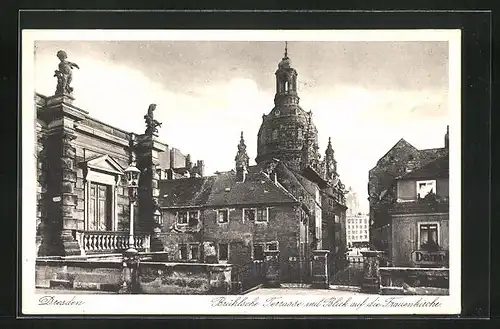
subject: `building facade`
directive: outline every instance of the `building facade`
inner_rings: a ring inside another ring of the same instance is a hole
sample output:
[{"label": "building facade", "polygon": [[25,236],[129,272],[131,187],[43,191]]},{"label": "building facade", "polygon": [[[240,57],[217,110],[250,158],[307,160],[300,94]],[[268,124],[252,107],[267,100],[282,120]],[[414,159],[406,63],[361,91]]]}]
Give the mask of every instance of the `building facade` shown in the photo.
[{"label": "building facade", "polygon": [[444,147],[440,148],[419,150],[402,139],[378,161],[377,166],[370,170],[368,187],[370,206],[370,243],[373,248],[384,251],[392,264],[398,266],[419,266],[427,263],[415,260],[430,252],[421,250],[418,241],[429,236],[440,242],[439,249],[433,257],[437,257],[442,260],[433,264],[439,266],[446,262],[448,237],[448,218],[449,208],[448,199],[449,133],[447,129],[444,139]]},{"label": "building facade", "polygon": [[188,158],[177,150],[174,157],[169,156],[175,151],[158,139],[157,131],[151,125],[155,104],[151,105],[146,116],[146,128],[144,134],[135,134],[110,125],[95,119],[85,110],[74,105],[74,99],[67,89],[58,90],[54,96],[45,96],[35,92],[35,98],[37,149],[36,159],[37,165],[37,237],[36,250],[38,256],[52,256],[84,255],[94,253],[112,253],[126,248],[128,241],[130,200],[124,171],[133,161],[142,172],[139,187],[135,226],[137,247],[145,249],[163,249],[157,242],[153,233],[158,228],[153,215],[158,206],[158,180],[167,172],[174,172],[189,169],[193,175],[203,175],[203,161],[198,161],[196,166],[189,166]]},{"label": "building facade", "polygon": [[347,245],[351,247],[356,245],[360,245],[365,244],[369,242],[369,214],[364,214],[359,213],[355,215],[348,215],[346,219],[346,223]]},{"label": "building facade", "polygon": [[431,162],[419,169],[397,178],[397,187],[396,202],[389,208],[390,218],[391,235],[389,241],[389,258],[395,266],[426,267],[448,267],[449,239],[449,157],[446,155]]},{"label": "building facade", "polygon": [[310,203],[299,201],[280,184],[278,177],[284,172],[292,173],[278,161],[265,165],[249,166],[242,135],[235,161],[235,169],[228,172],[220,172],[212,176],[164,180],[160,182],[161,204],[163,220],[161,237],[166,250],[176,261],[209,262],[228,263],[243,266],[251,262],[263,260],[265,250],[279,250],[281,277],[283,281],[297,282],[309,275],[309,254],[316,230],[314,219],[308,215],[314,211],[309,207]]},{"label": "building facade", "polygon": [[[306,112],[300,107],[297,86],[297,71],[293,68],[286,49],[275,73],[276,83],[275,105],[269,114],[264,114],[262,123],[258,133],[256,165],[251,167],[242,135],[238,148],[233,171],[197,179],[164,180],[160,184],[165,224],[164,243],[172,242],[169,247],[177,258],[185,260],[187,245],[194,245],[195,250],[203,250],[199,255],[204,261],[208,255],[218,262],[228,261],[240,265],[257,259],[255,255],[261,255],[262,248],[279,248],[282,273],[284,280],[297,280],[306,277],[309,270],[311,250],[324,249],[330,251],[329,260],[332,265],[345,257],[346,240],[345,233],[345,188],[339,178],[333,147],[330,140],[322,160],[319,152],[317,130],[312,120],[312,112]],[[184,221],[185,213],[190,206],[199,211],[200,225],[194,232],[179,229],[175,218],[180,210]],[[266,209],[267,225],[256,220],[245,220],[247,208],[258,215],[262,209]],[[269,197],[274,190],[281,191],[280,198],[272,201]],[[259,186],[269,180],[271,184],[266,193]],[[189,188],[190,184],[198,184],[205,192],[196,192],[196,188]],[[232,218],[227,222],[219,222],[220,216]],[[185,187],[191,192],[183,193]],[[183,200],[176,199],[183,194]],[[334,271],[336,266],[330,266]]]}]

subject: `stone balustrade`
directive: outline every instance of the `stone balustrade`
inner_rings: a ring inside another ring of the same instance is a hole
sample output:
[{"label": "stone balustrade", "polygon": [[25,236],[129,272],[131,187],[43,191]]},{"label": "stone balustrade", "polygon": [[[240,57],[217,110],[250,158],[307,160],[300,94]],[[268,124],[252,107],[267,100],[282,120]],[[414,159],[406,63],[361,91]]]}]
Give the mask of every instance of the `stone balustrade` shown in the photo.
[{"label": "stone balustrade", "polygon": [[[94,253],[106,253],[123,251],[131,247],[129,244],[129,233],[125,231],[76,231],[76,238],[79,243],[83,255]],[[150,251],[150,234],[139,234],[134,235],[134,242],[133,247],[139,251]]]}]

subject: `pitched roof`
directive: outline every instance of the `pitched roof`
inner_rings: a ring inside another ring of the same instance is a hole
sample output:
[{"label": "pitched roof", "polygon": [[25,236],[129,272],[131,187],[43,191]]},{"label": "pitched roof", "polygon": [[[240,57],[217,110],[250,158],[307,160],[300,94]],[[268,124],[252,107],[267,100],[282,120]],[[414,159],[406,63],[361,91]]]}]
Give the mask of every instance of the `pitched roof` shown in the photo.
[{"label": "pitched roof", "polygon": [[255,166],[249,168],[249,171],[244,182],[237,182],[235,171],[223,172],[213,176],[197,178],[186,178],[161,181],[159,185],[160,191],[160,205],[164,207],[190,207],[242,205],[253,205],[275,203],[297,203],[297,200],[283,188],[276,184],[265,174]]},{"label": "pitched roof", "polygon": [[445,178],[449,177],[449,158],[448,154],[433,161],[414,171],[408,173],[398,178],[398,179],[403,180],[412,179],[435,178]]},{"label": "pitched roof", "polygon": [[420,150],[420,153],[425,155],[429,160],[433,160],[444,156],[449,152],[447,148],[434,148],[430,149],[424,149]]},{"label": "pitched roof", "polygon": [[298,202],[288,192],[273,182],[267,175],[260,171],[249,170],[244,182],[236,182],[236,175],[234,171],[227,172],[219,174],[213,185],[208,201],[208,206],[234,205],[276,203],[293,203]]},{"label": "pitched roof", "polygon": [[417,152],[418,152],[418,149],[408,142],[403,138],[401,138],[398,142],[393,145],[382,157],[381,156],[377,162],[377,163],[382,159],[388,155],[392,150],[399,147],[400,148],[405,147],[410,148]]},{"label": "pitched roof", "polygon": [[211,191],[212,186],[215,180],[214,175],[209,177],[193,178],[187,178],[168,180],[163,180],[159,182],[160,198],[159,196],[160,206],[165,207],[183,207],[202,206],[206,204]]}]

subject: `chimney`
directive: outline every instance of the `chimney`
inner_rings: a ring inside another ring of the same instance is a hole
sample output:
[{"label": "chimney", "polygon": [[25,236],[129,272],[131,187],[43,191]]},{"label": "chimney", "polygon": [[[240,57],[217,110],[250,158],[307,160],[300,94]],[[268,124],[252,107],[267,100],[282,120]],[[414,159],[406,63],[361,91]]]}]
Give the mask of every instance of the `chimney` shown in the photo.
[{"label": "chimney", "polygon": [[445,148],[448,149],[449,147],[449,125],[447,125],[447,128],[445,136]]},{"label": "chimney", "polygon": [[197,160],[196,170],[199,176],[202,177],[204,176],[204,161],[202,160]]},{"label": "chimney", "polygon": [[188,154],[185,158],[185,166],[188,171],[190,171],[192,168],[192,163],[190,154]]}]

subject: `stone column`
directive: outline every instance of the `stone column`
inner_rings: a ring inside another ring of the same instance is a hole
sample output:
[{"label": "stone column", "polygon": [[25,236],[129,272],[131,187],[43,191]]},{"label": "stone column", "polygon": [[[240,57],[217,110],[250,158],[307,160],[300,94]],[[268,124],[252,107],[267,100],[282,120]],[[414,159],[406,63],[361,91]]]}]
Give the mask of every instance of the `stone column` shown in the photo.
[{"label": "stone column", "polygon": [[155,222],[154,215],[155,210],[158,209],[159,203],[158,204],[159,190],[158,183],[160,179],[156,168],[159,164],[159,160],[158,153],[166,150],[166,145],[161,143],[156,140],[156,136],[152,135],[139,135],[137,141],[136,150],[138,167],[141,171],[139,182],[138,198],[139,218],[137,218],[137,231],[149,234],[152,234],[151,241],[151,251],[163,251],[163,245],[159,238],[161,230]]},{"label": "stone column", "polygon": [[64,256],[73,255],[80,255],[81,251],[78,243],[74,236],[74,232],[77,228],[77,222],[72,213],[76,209],[77,196],[75,190],[77,176],[75,159],[76,151],[72,141],[76,138],[74,123],[85,118],[86,112],[71,105],[73,98],[67,95],[59,95],[47,98],[47,105],[38,112],[38,118],[44,121],[47,125],[47,129],[45,141],[46,181],[46,191],[44,201],[46,215],[44,219],[42,239],[39,254]]},{"label": "stone column", "polygon": [[369,293],[378,293],[380,289],[379,269],[380,265],[380,257],[385,252],[381,251],[362,251],[363,259],[363,272],[364,272],[362,285],[361,286],[361,291]]},{"label": "stone column", "polygon": [[279,250],[266,250],[264,253],[264,286],[269,288],[274,287],[281,287],[281,276],[280,265],[281,267],[279,256]]},{"label": "stone column", "polygon": [[314,288],[329,289],[328,263],[328,258],[329,250],[313,250],[312,265],[312,287]]}]

